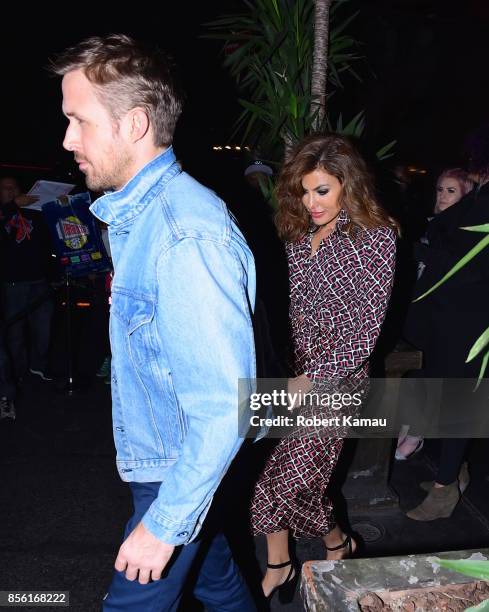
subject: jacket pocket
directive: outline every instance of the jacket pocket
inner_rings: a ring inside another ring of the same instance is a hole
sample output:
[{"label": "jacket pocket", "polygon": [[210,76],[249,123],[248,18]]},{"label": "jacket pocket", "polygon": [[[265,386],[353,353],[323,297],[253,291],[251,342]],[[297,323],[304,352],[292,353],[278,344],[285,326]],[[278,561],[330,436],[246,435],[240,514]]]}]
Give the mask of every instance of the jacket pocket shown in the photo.
[{"label": "jacket pocket", "polygon": [[[130,293],[117,288],[112,293],[111,315],[117,320],[117,324],[119,340],[126,346],[126,352],[136,370],[147,369],[152,363],[157,361],[158,347],[152,332],[152,324],[155,314],[155,303],[151,299]],[[124,337],[119,336],[121,331]]]},{"label": "jacket pocket", "polygon": [[147,410],[139,414],[140,418],[144,413],[148,424],[167,458],[174,458],[178,453],[187,431],[187,421],[179,403],[156,329],[156,302],[147,297],[125,291],[118,287],[113,292],[111,312],[118,331],[117,336],[124,348],[122,357],[126,368],[126,379],[124,384],[133,387],[134,397],[140,397]]},{"label": "jacket pocket", "polygon": [[171,372],[165,372],[165,381],[168,386],[170,397],[172,401],[169,404],[167,408],[171,414],[174,412],[174,418],[177,424],[178,434],[178,441],[176,441],[179,445],[183,442],[187,434],[188,426],[187,417],[182,409],[175,390],[174,387],[173,380]]},{"label": "jacket pocket", "polygon": [[125,325],[128,336],[137,330],[140,326],[151,322],[154,316],[155,306],[154,302],[148,298],[137,295],[119,288],[112,288],[112,298],[111,313],[119,319]]}]

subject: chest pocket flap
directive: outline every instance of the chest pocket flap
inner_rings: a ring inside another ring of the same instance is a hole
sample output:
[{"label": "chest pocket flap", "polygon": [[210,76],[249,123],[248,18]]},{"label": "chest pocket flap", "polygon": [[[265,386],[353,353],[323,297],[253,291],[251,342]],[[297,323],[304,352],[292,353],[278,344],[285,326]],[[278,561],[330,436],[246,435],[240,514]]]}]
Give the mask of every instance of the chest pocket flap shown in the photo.
[{"label": "chest pocket flap", "polygon": [[155,306],[154,300],[146,296],[138,295],[118,287],[113,287],[112,292],[112,298],[111,313],[119,319],[126,327],[128,334],[133,334],[139,327],[152,321],[154,316]]}]

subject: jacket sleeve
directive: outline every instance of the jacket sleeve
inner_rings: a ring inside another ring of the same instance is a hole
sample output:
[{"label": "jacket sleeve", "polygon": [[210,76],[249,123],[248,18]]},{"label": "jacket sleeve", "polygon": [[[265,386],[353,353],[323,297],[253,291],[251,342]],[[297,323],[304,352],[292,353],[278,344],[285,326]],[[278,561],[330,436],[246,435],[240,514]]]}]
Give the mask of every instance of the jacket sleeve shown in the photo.
[{"label": "jacket sleeve", "polygon": [[381,325],[384,319],[392,288],[395,266],[396,238],[393,230],[386,228],[368,231],[358,251],[360,271],[358,288],[355,298],[356,306],[353,310],[356,314],[352,328],[348,334],[341,335],[335,342],[330,343],[328,337],[313,350],[305,371],[306,375],[314,380],[333,378],[346,378],[361,367],[370,357],[380,332]]},{"label": "jacket sleeve", "polygon": [[[255,352],[250,308],[254,300],[254,278],[249,279],[245,254],[237,248],[208,240],[187,238],[181,240],[160,256],[158,263],[158,292],[157,325],[159,341],[167,357],[177,400],[184,414],[187,430],[178,459],[167,471],[158,496],[142,519],[146,528],[162,541],[176,545],[188,543],[197,536],[210,505],[215,491],[243,441],[239,431],[238,380],[255,378]],[[252,287],[250,298],[247,291],[248,284]]]}]

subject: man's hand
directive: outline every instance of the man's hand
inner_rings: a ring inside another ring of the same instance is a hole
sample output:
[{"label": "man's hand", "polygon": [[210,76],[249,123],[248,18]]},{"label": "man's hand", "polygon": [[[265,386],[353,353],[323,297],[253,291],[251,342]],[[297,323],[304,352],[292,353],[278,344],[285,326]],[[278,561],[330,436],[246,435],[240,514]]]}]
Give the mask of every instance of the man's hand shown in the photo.
[{"label": "man's hand", "polygon": [[39,196],[31,196],[22,194],[17,196],[14,199],[15,204],[19,207],[24,207],[32,204],[39,200]]},{"label": "man's hand", "polygon": [[120,548],[115,563],[116,570],[121,571],[125,571],[125,575],[128,580],[132,581],[138,578],[140,584],[146,584],[151,580],[158,580],[171,557],[175,547],[165,543],[155,537],[146,529],[141,522],[136,527],[129,535]]}]

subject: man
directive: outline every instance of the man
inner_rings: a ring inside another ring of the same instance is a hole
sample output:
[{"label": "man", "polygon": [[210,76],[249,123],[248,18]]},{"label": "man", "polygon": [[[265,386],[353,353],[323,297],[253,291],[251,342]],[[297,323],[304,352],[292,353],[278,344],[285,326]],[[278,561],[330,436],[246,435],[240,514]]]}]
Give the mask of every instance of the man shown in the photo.
[{"label": "man", "polygon": [[63,77],[63,111],[69,121],[63,146],[73,152],[90,190],[107,192],[92,205],[92,212],[108,226],[114,269],[111,315],[113,425],[118,467],[122,479],[130,483],[135,510],[115,563],[116,570],[103,610],[176,610],[189,574],[196,575],[194,593],[208,609],[250,610],[255,608],[232,559],[223,534],[207,535],[204,521],[216,489],[242,442],[238,435],[238,379],[255,377],[254,345],[250,309],[255,297],[255,273],[252,255],[221,200],[182,171],[170,146],[182,104],[168,60],[161,52],[144,47],[123,34],[90,38],[64,52],[53,64],[53,71]]},{"label": "man", "polygon": [[[48,228],[40,211],[24,208],[36,201],[37,197],[22,194],[17,178],[6,176],[0,179],[0,276],[2,283],[2,301],[3,313],[7,327],[5,337],[11,360],[12,375],[16,382],[22,379],[28,370],[45,381],[51,379],[47,373],[50,341],[50,334],[53,305],[48,280],[52,267],[51,242]],[[12,391],[15,387],[13,381],[10,385]]]}]

